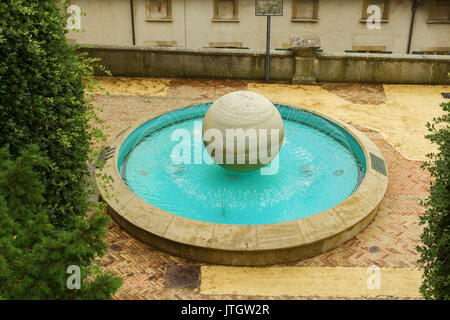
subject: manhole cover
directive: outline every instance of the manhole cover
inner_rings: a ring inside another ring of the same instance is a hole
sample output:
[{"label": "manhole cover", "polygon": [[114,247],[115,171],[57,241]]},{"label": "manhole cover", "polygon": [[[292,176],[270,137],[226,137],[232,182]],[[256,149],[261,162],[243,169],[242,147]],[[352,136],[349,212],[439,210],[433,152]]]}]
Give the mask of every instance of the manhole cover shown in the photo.
[{"label": "manhole cover", "polygon": [[450,99],[450,92],[443,92],[441,93],[442,95],[445,99]]},{"label": "manhole cover", "polygon": [[167,265],[165,273],[165,280],[164,284],[165,288],[182,288],[193,289],[199,287],[200,283],[200,266],[187,266],[171,265]]},{"label": "manhole cover", "polygon": [[122,249],[119,245],[115,244],[112,244],[111,247],[112,250],[115,251],[121,251]]},{"label": "manhole cover", "polygon": [[373,246],[369,248],[369,252],[374,253],[378,252],[379,251],[379,247],[377,246]]}]

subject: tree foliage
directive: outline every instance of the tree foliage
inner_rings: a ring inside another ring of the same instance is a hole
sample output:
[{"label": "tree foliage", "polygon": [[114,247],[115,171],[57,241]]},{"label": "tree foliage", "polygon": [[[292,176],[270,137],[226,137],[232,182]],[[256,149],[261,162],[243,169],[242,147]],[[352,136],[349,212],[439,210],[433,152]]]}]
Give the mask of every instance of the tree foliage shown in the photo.
[{"label": "tree foliage", "polygon": [[[0,295],[8,299],[107,299],[121,286],[121,279],[112,276],[108,273],[102,272],[97,263],[97,257],[102,255],[108,247],[102,240],[107,230],[103,227],[109,218],[95,211],[89,218],[75,217],[73,230],[58,230],[50,221],[45,203],[45,186],[40,179],[39,171],[48,166],[49,159],[41,155],[37,146],[33,145],[23,150],[18,157],[12,158],[6,148],[0,149]],[[69,290],[67,284],[68,276],[67,269],[71,264],[80,267],[80,289]]]},{"label": "tree foliage", "polygon": [[423,296],[428,299],[450,299],[450,102],[440,104],[444,111],[444,115],[434,119],[433,123],[428,123],[427,128],[431,133],[425,137],[438,146],[438,152],[429,154],[428,156],[430,160],[424,163],[423,167],[428,169],[433,180],[430,185],[430,194],[424,203],[427,210],[420,220],[424,227],[421,237],[422,245],[418,246],[418,250],[421,254],[419,262],[423,264],[424,268],[424,279],[420,289]]},{"label": "tree foliage", "polygon": [[32,144],[38,145],[43,154],[49,158],[50,164],[41,170],[41,178],[46,187],[44,197],[52,222],[59,227],[71,227],[74,216],[83,216],[87,210],[86,177],[88,173],[87,161],[92,160],[91,143],[100,134],[89,127],[89,121],[95,118],[93,106],[86,101],[84,90],[92,75],[92,59],[76,54],[76,48],[69,46],[66,41],[66,17],[53,0],[6,0],[0,2],[0,146],[6,146],[12,155],[18,155],[23,147]]},{"label": "tree foliage", "polygon": [[[97,299],[110,298],[121,284],[122,280],[100,270],[98,261],[108,247],[103,240],[107,229],[108,217],[104,215],[100,204],[89,200],[89,196],[94,193],[94,186],[89,177],[88,162],[93,162],[95,158],[91,143],[104,136],[90,126],[90,122],[97,120],[93,107],[85,94],[85,89],[92,87],[93,64],[96,60],[75,52],[77,48],[69,46],[66,41],[66,16],[54,0],[2,0],[0,7],[0,298],[5,299],[65,299],[78,298]],[[81,289],[69,290],[66,285],[69,265],[77,265],[81,271]]]}]

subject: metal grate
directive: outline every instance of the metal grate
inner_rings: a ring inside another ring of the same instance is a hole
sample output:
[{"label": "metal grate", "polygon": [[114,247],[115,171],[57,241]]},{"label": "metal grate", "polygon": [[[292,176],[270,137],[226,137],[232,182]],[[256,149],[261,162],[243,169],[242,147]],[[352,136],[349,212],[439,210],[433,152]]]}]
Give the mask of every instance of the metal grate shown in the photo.
[{"label": "metal grate", "polygon": [[379,157],[371,153],[370,152],[370,157],[372,165],[372,168],[376,171],[386,176],[387,176],[385,161]]},{"label": "metal grate", "polygon": [[106,161],[112,157],[114,153],[116,147],[112,148],[110,146],[106,146],[106,147],[102,149],[99,156],[99,160],[102,161]]},{"label": "metal grate", "polygon": [[112,244],[110,248],[112,249],[110,250],[117,251],[121,251],[122,249],[119,245],[115,244]]},{"label": "metal grate", "polygon": [[450,99],[450,92],[443,92],[441,93],[442,95],[445,99]]},{"label": "metal grate", "polygon": [[164,288],[179,288],[194,289],[200,287],[200,266],[191,266],[171,265],[166,265],[165,276]]}]

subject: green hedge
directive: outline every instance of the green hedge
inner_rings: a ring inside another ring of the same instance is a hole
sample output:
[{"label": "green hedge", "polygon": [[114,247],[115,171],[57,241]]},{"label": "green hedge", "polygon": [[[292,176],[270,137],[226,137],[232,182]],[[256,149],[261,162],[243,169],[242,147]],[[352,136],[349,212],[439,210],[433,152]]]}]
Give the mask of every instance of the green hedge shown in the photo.
[{"label": "green hedge", "polygon": [[[53,0],[2,0],[0,4],[0,281],[0,297],[7,299],[33,299],[110,298],[120,286],[122,280],[100,270],[98,261],[108,247],[103,240],[106,233],[109,218],[103,214],[101,204],[87,201],[95,189],[89,177],[88,162],[94,162],[95,156],[91,146],[96,139],[103,137],[101,132],[91,129],[90,122],[96,120],[93,107],[87,100],[84,90],[92,85],[92,60],[75,53],[76,48],[67,45],[65,35],[66,16]],[[65,283],[69,276],[66,272],[70,265],[77,265],[81,271],[81,289],[70,290]]]},{"label": "green hedge", "polygon": [[[0,296],[9,299],[108,299],[121,285],[121,279],[100,270],[97,259],[107,250],[107,244],[102,241],[106,233],[105,225],[109,217],[96,212],[88,218],[78,217],[74,218],[74,227],[70,230],[57,229],[50,221],[45,196],[45,184],[40,181],[40,171],[48,166],[50,161],[47,157],[42,156],[37,146],[32,145],[22,151],[19,156],[12,157],[6,148],[0,149],[0,291]],[[69,289],[67,282],[72,274],[67,272],[70,265],[78,266],[80,271],[80,287]]]},{"label": "green hedge", "polygon": [[421,238],[422,245],[418,246],[418,250],[421,255],[419,261],[424,267],[424,279],[420,289],[423,296],[427,299],[450,299],[450,102],[441,104],[444,111],[444,115],[434,119],[434,123],[426,125],[431,134],[426,136],[430,141],[438,146],[440,152],[427,155],[430,160],[424,163],[423,167],[428,169],[433,179],[430,185],[430,195],[424,203],[427,210],[420,220],[424,228]]},{"label": "green hedge", "polygon": [[8,0],[0,2],[0,146],[6,146],[13,156],[17,156],[22,148],[30,144],[38,145],[43,154],[50,159],[50,165],[41,170],[42,174],[41,178],[47,188],[44,195],[52,222],[60,228],[70,228],[74,216],[84,215],[87,209],[86,178],[88,172],[87,163],[92,155],[90,146],[95,133],[90,129],[88,121],[94,117],[93,108],[85,100],[83,80],[88,79],[92,73],[91,60],[75,55],[75,49],[66,43],[65,32],[66,17],[61,14],[62,10],[55,5],[55,1],[31,0]]}]

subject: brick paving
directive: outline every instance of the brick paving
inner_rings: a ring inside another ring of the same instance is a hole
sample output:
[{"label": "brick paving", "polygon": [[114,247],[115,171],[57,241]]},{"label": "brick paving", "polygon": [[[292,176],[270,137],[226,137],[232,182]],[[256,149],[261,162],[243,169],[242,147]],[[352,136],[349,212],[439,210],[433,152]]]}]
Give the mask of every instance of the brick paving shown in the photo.
[{"label": "brick paving", "polygon": [[[389,182],[387,192],[381,204],[380,209],[372,223],[353,239],[337,248],[310,259],[279,265],[297,267],[307,266],[318,267],[324,266],[365,267],[375,264],[381,267],[394,268],[417,267],[418,254],[415,248],[418,244],[421,228],[418,223],[418,217],[424,211],[419,202],[427,197],[430,178],[428,173],[420,168],[421,162],[406,159],[389,144],[378,132],[359,127],[381,150],[385,158],[389,172]],[[190,289],[165,287],[165,271],[167,266],[174,265],[184,266],[205,264],[193,262],[162,252],[140,242],[120,228],[116,223],[111,222],[106,240],[112,246],[103,259],[103,267],[124,278],[123,286],[116,294],[116,299],[289,299],[305,299],[334,298],[332,297],[291,297],[283,296],[277,297],[225,295],[202,295],[198,288]],[[107,132],[110,137],[118,128],[111,119],[115,116],[121,117],[123,122],[131,122],[148,108],[158,107],[163,109],[179,104],[194,103],[215,98],[228,92],[245,88],[246,82],[228,81],[197,80],[193,81],[177,80],[171,87],[166,97],[151,97],[97,96],[94,102],[105,109],[103,115],[106,125],[113,125]],[[121,104],[123,109],[121,114],[114,116],[111,110],[116,110]],[[374,251],[375,246],[380,249]],[[125,101],[127,107],[123,107]]]}]

